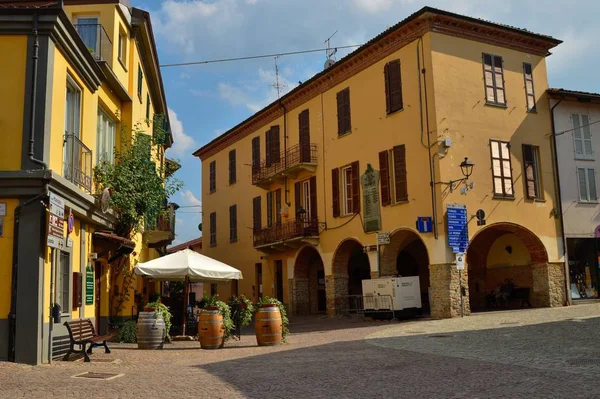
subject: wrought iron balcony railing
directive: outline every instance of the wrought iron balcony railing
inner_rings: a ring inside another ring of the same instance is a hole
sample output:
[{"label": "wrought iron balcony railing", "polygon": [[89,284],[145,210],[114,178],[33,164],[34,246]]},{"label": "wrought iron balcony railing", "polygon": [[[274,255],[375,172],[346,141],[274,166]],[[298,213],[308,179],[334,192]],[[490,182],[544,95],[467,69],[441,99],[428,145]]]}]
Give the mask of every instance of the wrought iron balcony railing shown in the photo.
[{"label": "wrought iron balcony railing", "polygon": [[65,132],[64,147],[64,177],[73,183],[81,186],[89,192],[92,192],[92,150],[87,147],[76,135]]},{"label": "wrought iron balcony railing", "polygon": [[110,62],[112,55],[112,42],[109,36],[101,24],[74,24],[74,26],[87,47],[97,61],[105,61]]},{"label": "wrought iron balcony railing", "polygon": [[295,219],[256,230],[253,233],[253,241],[254,247],[258,247],[292,240],[300,238],[317,238],[324,229],[325,228],[325,224],[316,220],[309,220]]},{"label": "wrought iron balcony railing", "polygon": [[306,169],[316,166],[317,162],[317,145],[313,143],[302,145],[298,144],[287,149],[280,153],[279,162],[269,162],[268,164],[266,160],[261,161],[259,165],[253,165],[252,176],[252,181],[254,185],[259,185],[271,179],[284,176],[288,173],[292,173],[301,169]]},{"label": "wrought iron balcony railing", "polygon": [[150,247],[156,247],[170,244],[174,240],[175,236],[176,204],[168,204],[166,209],[160,212],[152,212],[146,215],[145,222],[145,232],[144,230],[145,237]]}]

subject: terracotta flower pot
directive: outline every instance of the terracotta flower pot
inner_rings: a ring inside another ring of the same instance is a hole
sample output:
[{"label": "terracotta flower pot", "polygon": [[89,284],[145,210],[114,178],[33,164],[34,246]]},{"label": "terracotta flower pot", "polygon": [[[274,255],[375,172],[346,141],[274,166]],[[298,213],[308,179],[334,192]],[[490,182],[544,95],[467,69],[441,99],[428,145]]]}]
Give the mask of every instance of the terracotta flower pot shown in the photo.
[{"label": "terracotta flower pot", "polygon": [[152,307],[144,307],[144,311],[147,312],[155,312],[156,309]]}]

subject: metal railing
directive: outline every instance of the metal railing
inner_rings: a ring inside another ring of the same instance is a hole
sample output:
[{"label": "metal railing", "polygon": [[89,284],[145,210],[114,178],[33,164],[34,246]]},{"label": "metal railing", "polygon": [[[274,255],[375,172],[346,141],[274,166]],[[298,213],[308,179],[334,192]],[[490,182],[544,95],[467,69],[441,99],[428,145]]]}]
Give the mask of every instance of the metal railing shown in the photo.
[{"label": "metal railing", "polygon": [[379,314],[386,313],[395,318],[395,314],[396,312],[393,305],[393,299],[391,295],[348,295],[337,298],[336,305],[341,315],[347,316],[358,315],[367,316],[379,313]]},{"label": "metal railing", "polygon": [[160,212],[156,212],[148,214],[146,218],[145,229],[147,231],[152,231],[175,232],[175,221],[176,217],[174,205],[169,204],[164,211]]},{"label": "metal railing", "polygon": [[277,174],[302,164],[317,164],[317,145],[312,143],[303,145],[298,144],[287,149],[279,154],[279,161],[267,163],[266,160],[261,161],[259,165],[253,166],[252,177],[253,184],[256,184],[261,181],[272,177]]},{"label": "metal railing", "polygon": [[281,223],[277,223],[269,227],[262,228],[253,232],[254,242],[255,247],[302,237],[318,237],[320,233],[325,227],[325,223],[318,222],[317,220],[310,220],[294,219]]},{"label": "metal railing", "polygon": [[104,27],[100,24],[73,24],[88,49],[97,61],[105,61],[110,62],[112,55],[112,42]]},{"label": "metal railing", "polygon": [[65,132],[64,147],[64,177],[68,180],[85,188],[88,192],[92,192],[92,150],[87,147],[76,135]]}]

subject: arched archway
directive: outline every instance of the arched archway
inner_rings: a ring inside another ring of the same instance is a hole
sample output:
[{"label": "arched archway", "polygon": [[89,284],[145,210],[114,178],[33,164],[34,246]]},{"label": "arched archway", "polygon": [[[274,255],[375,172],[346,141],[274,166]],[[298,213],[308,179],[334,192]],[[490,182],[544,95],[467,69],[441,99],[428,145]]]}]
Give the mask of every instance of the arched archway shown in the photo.
[{"label": "arched archway", "polygon": [[541,240],[533,233],[525,227],[513,223],[504,222],[493,224],[484,228],[473,237],[467,252],[469,296],[471,309],[475,311],[486,310],[495,305],[493,290],[507,285],[506,281],[512,281],[517,288],[529,289],[528,296],[526,290],[519,290],[520,295],[526,296],[533,306],[550,306],[549,295],[548,254]]},{"label": "arched archway", "polygon": [[329,283],[327,305],[329,314],[338,313],[348,305],[347,298],[348,295],[362,295],[362,280],[371,278],[371,270],[368,255],[364,252],[363,245],[355,239],[347,239],[339,245],[334,254],[332,264],[333,278]]},{"label": "arched archway", "polygon": [[381,259],[381,276],[402,276],[406,277],[411,276],[419,276],[419,282],[420,286],[422,307],[424,312],[429,312],[429,288],[430,284],[429,263],[429,255],[425,244],[418,233],[408,228],[400,228],[393,232],[390,237],[390,244],[385,246]]},{"label": "arched archway", "polygon": [[325,283],[325,277],[323,261],[317,249],[312,246],[306,246],[299,251],[294,267],[293,292],[293,313],[299,315],[315,314],[325,312],[326,308]]}]

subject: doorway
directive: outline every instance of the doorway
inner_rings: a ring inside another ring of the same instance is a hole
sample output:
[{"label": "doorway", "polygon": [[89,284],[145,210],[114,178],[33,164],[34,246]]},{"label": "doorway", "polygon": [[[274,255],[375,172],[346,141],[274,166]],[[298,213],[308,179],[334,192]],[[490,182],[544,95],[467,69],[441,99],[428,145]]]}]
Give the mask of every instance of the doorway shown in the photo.
[{"label": "doorway", "polygon": [[95,292],[95,326],[97,334],[103,334],[102,327],[100,320],[101,316],[101,292],[102,266],[102,262],[95,262],[94,272],[95,276],[94,290]]},{"label": "doorway", "polygon": [[275,270],[276,292],[276,296],[279,301],[283,303],[283,267],[282,260],[276,260],[275,263]]}]

